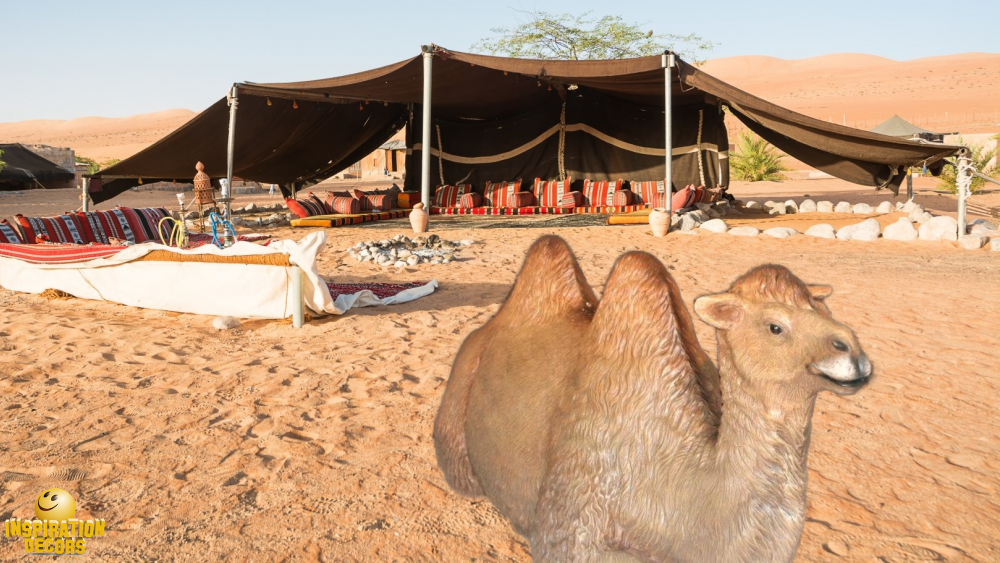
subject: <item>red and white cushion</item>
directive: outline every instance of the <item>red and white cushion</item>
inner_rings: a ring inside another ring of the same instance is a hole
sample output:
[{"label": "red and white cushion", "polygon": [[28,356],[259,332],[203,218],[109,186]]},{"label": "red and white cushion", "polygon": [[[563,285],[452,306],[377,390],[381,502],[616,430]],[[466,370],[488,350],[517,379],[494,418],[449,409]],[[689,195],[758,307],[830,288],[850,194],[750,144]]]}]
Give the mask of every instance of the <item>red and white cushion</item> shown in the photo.
[{"label": "red and white cushion", "polygon": [[675,192],[672,196],[672,208],[675,210],[692,206],[694,202],[694,197],[697,195],[693,185],[689,185],[684,188]]},{"label": "red and white cushion", "polygon": [[0,222],[0,243],[15,244],[21,244],[24,242],[22,239],[15,226],[11,224],[5,219]]},{"label": "red and white cushion", "polygon": [[19,214],[14,216],[22,228],[26,243],[33,244],[43,242],[52,242],[76,244],[87,244],[75,213],[46,218],[26,217]]},{"label": "red and white cushion", "polygon": [[584,197],[584,205],[596,207],[599,206],[614,206],[614,193],[620,190],[624,181],[620,179],[613,182],[607,181],[593,181],[588,179],[584,181],[583,193]]},{"label": "red and white cushion", "polygon": [[559,206],[563,196],[570,192],[571,178],[569,177],[563,180],[543,181],[537,177],[534,182],[533,190],[538,206],[545,207],[555,207]]},{"label": "red and white cushion", "polygon": [[520,192],[521,178],[511,182],[501,182],[499,183],[487,182],[484,192],[484,196],[485,204],[490,207],[512,207],[511,202],[514,194]]},{"label": "red and white cushion", "polygon": [[508,206],[512,208],[522,208],[535,206],[535,197],[533,193],[529,192],[517,192],[508,198]]},{"label": "red and white cushion", "polygon": [[564,194],[561,199],[559,205],[562,208],[572,208],[583,207],[584,203],[584,197],[582,192],[575,191]]},{"label": "red and white cushion", "polygon": [[395,193],[366,193],[359,190],[353,190],[353,196],[359,201],[361,211],[385,211],[396,208],[396,204],[397,198]]},{"label": "red and white cushion", "polygon": [[471,192],[461,196],[458,207],[462,209],[472,209],[480,207],[483,205],[483,195],[476,192]]},{"label": "red and white cushion", "polygon": [[665,181],[631,181],[631,191],[635,194],[638,199],[637,204],[643,204],[650,205],[654,207],[662,207],[661,203],[665,202],[664,198],[665,192]]},{"label": "red and white cushion", "polygon": [[356,197],[334,197],[330,199],[331,212],[337,214],[357,214],[361,212],[361,203]]},{"label": "red and white cushion", "polygon": [[114,210],[125,216],[133,236],[127,240],[136,244],[151,241],[156,242],[160,242],[160,238],[157,233],[156,229],[157,227],[156,222],[163,216],[153,210],[146,210],[134,209],[126,207],[119,207]]},{"label": "red and white cushion", "polygon": [[471,184],[459,184],[457,185],[451,185],[439,186],[436,190],[434,195],[433,204],[436,207],[448,207],[453,208],[459,206],[459,201],[462,195],[473,192],[473,188]]},{"label": "red and white cushion", "polygon": [[622,190],[614,192],[613,201],[614,206],[627,206],[636,205],[636,196],[631,190]]}]

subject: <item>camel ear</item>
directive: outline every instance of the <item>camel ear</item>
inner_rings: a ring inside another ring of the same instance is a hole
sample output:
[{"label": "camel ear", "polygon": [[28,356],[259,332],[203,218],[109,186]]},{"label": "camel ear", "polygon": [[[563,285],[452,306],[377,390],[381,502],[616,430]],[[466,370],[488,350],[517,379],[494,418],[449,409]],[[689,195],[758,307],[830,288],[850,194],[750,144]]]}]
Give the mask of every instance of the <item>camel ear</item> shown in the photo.
[{"label": "camel ear", "polygon": [[694,307],[697,314],[706,323],[718,329],[729,330],[742,321],[746,313],[741,299],[732,293],[721,293],[702,296],[695,300]]},{"label": "camel ear", "polygon": [[807,287],[812,298],[821,301],[833,294],[833,287],[826,285],[808,285]]}]

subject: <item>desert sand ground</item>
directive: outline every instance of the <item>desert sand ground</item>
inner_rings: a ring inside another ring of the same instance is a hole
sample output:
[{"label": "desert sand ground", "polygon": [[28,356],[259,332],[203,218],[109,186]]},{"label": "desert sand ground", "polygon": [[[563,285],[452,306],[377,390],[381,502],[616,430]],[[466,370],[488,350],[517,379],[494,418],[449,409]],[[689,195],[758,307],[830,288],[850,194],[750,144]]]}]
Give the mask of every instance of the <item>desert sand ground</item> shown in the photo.
[{"label": "desert sand ground", "polygon": [[[948,243],[839,242],[801,236],[783,240],[712,235],[652,237],[645,226],[550,227],[544,218],[519,222],[523,228],[476,228],[476,219],[452,218],[431,225],[442,238],[476,240],[453,264],[388,271],[347,259],[342,250],[356,242],[408,232],[405,220],[327,231],[329,242],[319,261],[321,274],[343,282],[439,280],[438,292],[412,303],[315,320],[299,330],[279,321],[249,320],[233,332],[212,330],[211,317],[147,310],[77,299],[53,300],[0,290],[0,451],[0,518],[31,517],[33,500],[45,487],[64,487],[77,498],[79,518],[106,518],[109,536],[91,541],[82,561],[530,561],[530,549],[486,500],[462,498],[450,491],[437,468],[430,432],[454,356],[464,337],[496,313],[514,280],[528,246],[543,232],[559,233],[575,250],[589,281],[599,292],[616,258],[627,250],[644,250],[664,261],[679,284],[688,307],[697,295],[723,290],[740,274],[764,262],[782,263],[807,282],[832,284],[836,290],[828,302],[837,319],[854,329],[876,368],[875,381],[852,398],[821,394],[813,421],[807,521],[797,562],[1000,562],[1000,353],[997,324],[1000,314],[1000,253],[961,250]],[[786,191],[819,199],[865,201],[869,194],[834,179],[733,187],[743,197]],[[45,202],[54,192],[0,200],[1,215],[40,199],[38,211],[71,204],[73,198]],[[21,542],[0,540],[0,561],[24,560]],[[697,320],[698,337],[714,357],[714,334]],[[129,193],[120,202],[131,205],[172,194]],[[178,291],[198,292],[198,280],[178,279]],[[305,232],[286,228],[268,232],[295,239]],[[920,194],[931,202],[944,196]]]}]

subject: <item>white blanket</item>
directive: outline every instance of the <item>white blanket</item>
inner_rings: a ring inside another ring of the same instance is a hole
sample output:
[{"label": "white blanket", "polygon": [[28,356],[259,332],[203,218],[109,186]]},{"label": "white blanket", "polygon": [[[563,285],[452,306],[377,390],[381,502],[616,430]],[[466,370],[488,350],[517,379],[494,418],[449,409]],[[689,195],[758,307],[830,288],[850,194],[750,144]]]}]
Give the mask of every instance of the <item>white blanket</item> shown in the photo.
[{"label": "white blanket", "polygon": [[286,318],[292,315],[291,288],[291,268],[279,266],[180,262],[133,261],[153,250],[165,250],[182,254],[246,255],[287,254],[291,263],[303,271],[302,295],[307,309],[316,315],[341,314],[352,308],[403,303],[432,293],[438,284],[436,280],[382,300],[368,290],[332,298],[326,283],[319,275],[316,258],[326,244],[326,233],[319,231],[307,235],[299,241],[279,240],[265,246],[240,241],[226,250],[209,244],[189,251],[156,244],[145,244],[132,246],[110,257],[72,264],[35,264],[0,256],[0,286],[13,291],[37,293],[50,289],[60,290],[80,298],[110,301],[138,307],[208,315],[225,315],[243,318]]}]

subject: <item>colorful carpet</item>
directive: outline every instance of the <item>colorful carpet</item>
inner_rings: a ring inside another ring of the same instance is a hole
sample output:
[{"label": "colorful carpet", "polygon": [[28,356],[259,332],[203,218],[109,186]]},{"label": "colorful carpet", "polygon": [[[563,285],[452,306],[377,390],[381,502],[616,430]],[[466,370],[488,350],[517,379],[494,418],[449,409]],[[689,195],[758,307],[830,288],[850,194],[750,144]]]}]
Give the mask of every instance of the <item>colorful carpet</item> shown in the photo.
[{"label": "colorful carpet", "polygon": [[[84,262],[112,256],[127,248],[128,246],[91,244],[87,245],[65,244],[5,244],[0,244],[0,256],[37,264],[64,264]],[[211,243],[212,235],[196,233],[190,235],[189,244],[185,249],[192,249]],[[265,241],[269,243],[271,235],[241,235],[236,238],[243,242],[256,242]]]},{"label": "colorful carpet", "polygon": [[633,212],[647,207],[643,205],[631,205],[629,206],[604,206],[571,208],[553,207],[496,208],[484,207],[468,209],[464,208],[431,207],[430,215],[469,215],[502,216],[547,215],[592,214],[608,214]]},{"label": "colorful carpet", "polygon": [[335,214],[314,216],[291,220],[290,225],[293,227],[319,227],[330,228],[364,223],[383,220],[401,218],[407,216],[409,212],[408,210],[392,210],[387,212],[352,214]]},{"label": "colorful carpet", "polygon": [[339,284],[331,282],[326,282],[331,294],[331,298],[335,300],[340,295],[351,295],[366,290],[370,291],[381,300],[398,294],[406,290],[426,285],[426,282],[414,282],[399,284],[373,283]]}]

